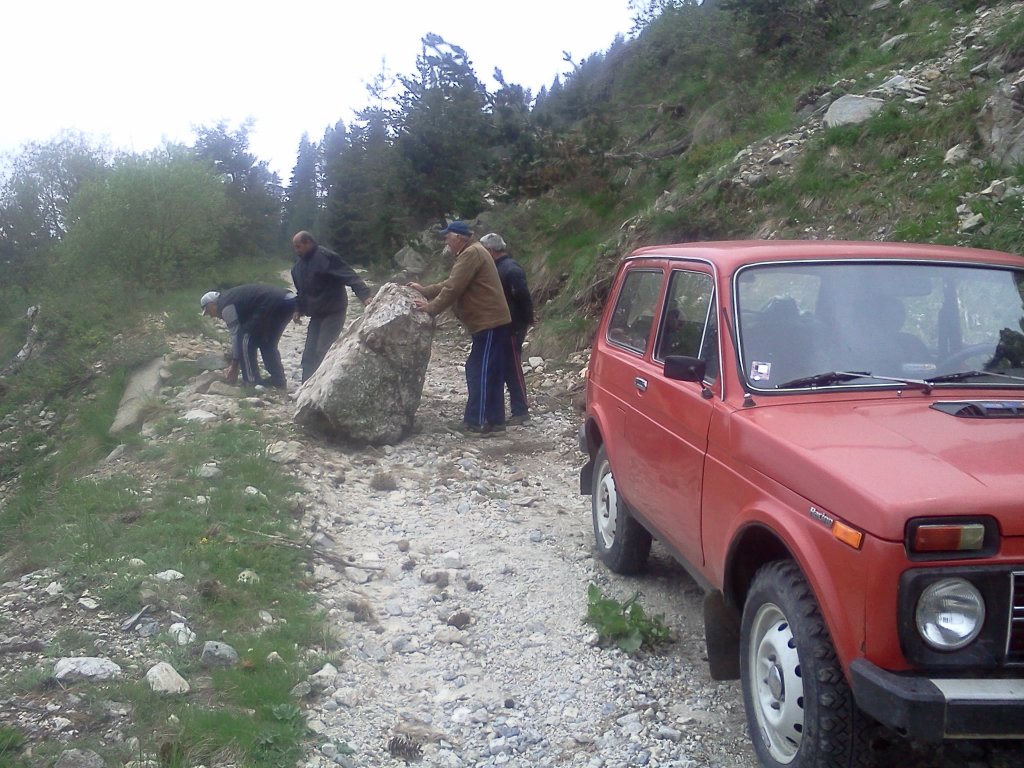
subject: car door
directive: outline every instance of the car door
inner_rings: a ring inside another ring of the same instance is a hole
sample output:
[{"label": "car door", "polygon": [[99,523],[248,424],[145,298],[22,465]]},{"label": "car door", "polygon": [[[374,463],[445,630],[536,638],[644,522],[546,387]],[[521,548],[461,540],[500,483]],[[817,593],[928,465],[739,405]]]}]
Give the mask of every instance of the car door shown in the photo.
[{"label": "car door", "polygon": [[[719,347],[716,300],[712,275],[695,267],[671,270],[652,353],[637,363],[631,410],[626,413],[625,440],[631,459],[631,503],[658,531],[661,538],[688,561],[696,565],[703,565],[701,538],[701,494],[709,424],[716,399],[703,390],[716,384],[719,374]],[[664,359],[670,355],[683,355],[703,359],[707,365],[704,384],[671,380],[664,376]]]},{"label": "car door", "polygon": [[635,418],[630,415],[637,405],[637,379],[645,358],[649,359],[654,337],[654,322],[661,299],[666,266],[664,262],[643,260],[626,265],[607,324],[599,341],[600,353],[592,356],[592,366],[600,366],[592,372],[592,379],[600,383],[603,392],[595,399],[602,402],[605,443],[615,476],[618,492],[632,507],[632,499],[639,493],[635,468],[636,462],[626,441],[626,423]]}]

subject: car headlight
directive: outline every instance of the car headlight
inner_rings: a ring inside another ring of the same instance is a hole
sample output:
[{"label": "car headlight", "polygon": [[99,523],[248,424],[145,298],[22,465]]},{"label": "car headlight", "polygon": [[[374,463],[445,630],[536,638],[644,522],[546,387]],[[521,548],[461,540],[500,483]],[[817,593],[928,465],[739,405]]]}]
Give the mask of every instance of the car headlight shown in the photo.
[{"label": "car headlight", "polygon": [[980,592],[968,581],[962,578],[943,578],[929,585],[922,593],[918,601],[915,615],[917,630],[925,642],[933,648],[942,651],[953,651],[963,648],[973,641],[981,631],[985,617],[985,604]]}]

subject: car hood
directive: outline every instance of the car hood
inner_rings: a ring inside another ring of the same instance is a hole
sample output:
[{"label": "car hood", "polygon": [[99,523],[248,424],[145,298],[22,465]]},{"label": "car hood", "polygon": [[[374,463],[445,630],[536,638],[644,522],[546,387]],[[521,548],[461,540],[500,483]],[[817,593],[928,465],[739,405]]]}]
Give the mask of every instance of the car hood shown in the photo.
[{"label": "car hood", "polygon": [[916,395],[888,400],[763,404],[737,411],[730,433],[731,449],[737,459],[796,492],[816,506],[876,536],[894,541],[903,539],[905,520],[915,516],[986,514],[997,517],[1004,535],[1024,535],[1024,418],[962,418],[931,407],[938,399]]}]

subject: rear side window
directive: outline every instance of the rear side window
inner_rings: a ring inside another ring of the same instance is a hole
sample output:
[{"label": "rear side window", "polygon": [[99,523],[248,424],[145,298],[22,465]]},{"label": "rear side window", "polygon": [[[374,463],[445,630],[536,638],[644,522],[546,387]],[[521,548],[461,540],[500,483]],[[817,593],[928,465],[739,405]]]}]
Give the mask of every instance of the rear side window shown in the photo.
[{"label": "rear side window", "polygon": [[628,272],[624,280],[615,305],[608,328],[607,337],[610,342],[642,354],[646,351],[651,332],[662,282],[662,272],[658,270],[642,270],[636,269]]},{"label": "rear side window", "polygon": [[706,379],[713,380],[717,378],[719,364],[718,349],[717,315],[713,281],[709,274],[676,270],[672,273],[655,356],[659,361],[670,355],[682,355],[701,359],[707,363]]}]

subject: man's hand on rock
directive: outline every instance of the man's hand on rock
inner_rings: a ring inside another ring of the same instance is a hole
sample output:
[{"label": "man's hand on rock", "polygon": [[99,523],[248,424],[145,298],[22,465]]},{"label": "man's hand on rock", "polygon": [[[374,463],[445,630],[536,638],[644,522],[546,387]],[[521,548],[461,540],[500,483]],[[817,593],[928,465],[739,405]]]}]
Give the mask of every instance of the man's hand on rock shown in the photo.
[{"label": "man's hand on rock", "polygon": [[428,302],[425,298],[421,297],[415,297],[413,300],[413,304],[414,308],[418,310],[425,311]]},{"label": "man's hand on rock", "polygon": [[423,286],[416,282],[411,281],[406,283],[406,286],[411,288],[415,290],[420,293],[423,293]]}]

